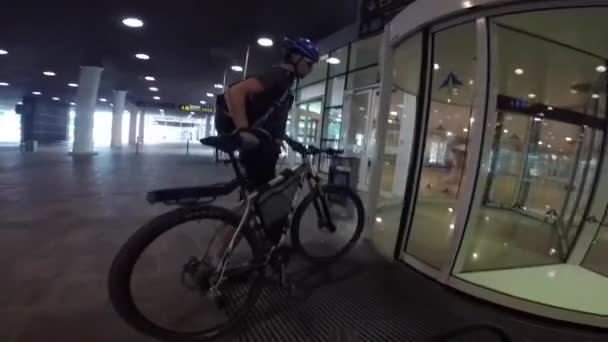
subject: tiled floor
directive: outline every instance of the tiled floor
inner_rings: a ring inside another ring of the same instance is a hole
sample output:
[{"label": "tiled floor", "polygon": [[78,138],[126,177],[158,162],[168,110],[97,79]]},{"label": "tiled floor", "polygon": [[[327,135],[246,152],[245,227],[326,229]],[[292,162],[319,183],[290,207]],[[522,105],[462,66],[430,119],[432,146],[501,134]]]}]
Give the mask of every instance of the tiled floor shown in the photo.
[{"label": "tiled floor", "polygon": [[[135,229],[151,217],[167,210],[162,206],[149,206],[144,199],[146,191],[157,188],[214,183],[231,178],[230,168],[213,164],[209,151],[188,156],[172,148],[163,151],[145,146],[142,154],[134,155],[130,149],[112,152],[102,148],[96,157],[72,159],[62,147],[44,148],[33,154],[23,154],[14,148],[0,149],[0,269],[4,270],[0,283],[0,341],[13,342],[48,341],[149,341],[128,327],[114,314],[108,302],[106,280],[108,267],[118,248]],[[364,291],[379,292],[383,289],[406,310],[399,313],[403,322],[420,321],[417,309],[427,312],[431,307],[434,313],[423,317],[439,317],[445,313],[468,321],[485,320],[494,309],[448,290],[412,271],[377,261],[358,261],[369,287],[360,288],[360,293],[347,292],[349,279],[342,281],[340,290],[332,292],[341,295],[340,301],[355,303]],[[563,332],[556,323],[547,328],[535,328],[522,323],[518,314],[498,313],[501,322],[523,331],[521,341],[546,341],[548,336],[556,337],[552,341],[596,341],[591,337],[583,337],[583,330]],[[385,276],[374,276],[378,270],[386,271]],[[435,324],[432,320],[425,323],[429,326]],[[543,325],[532,319],[534,325]],[[223,202],[227,205],[232,201],[228,199]]]}]

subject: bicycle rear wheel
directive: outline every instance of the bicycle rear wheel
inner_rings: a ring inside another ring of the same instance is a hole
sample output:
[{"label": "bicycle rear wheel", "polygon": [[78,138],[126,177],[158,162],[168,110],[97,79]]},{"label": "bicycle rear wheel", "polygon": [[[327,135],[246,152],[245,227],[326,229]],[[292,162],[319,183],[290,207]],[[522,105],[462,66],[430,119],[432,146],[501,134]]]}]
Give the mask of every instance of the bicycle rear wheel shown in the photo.
[{"label": "bicycle rear wheel", "polygon": [[322,191],[313,191],[306,196],[296,210],[292,221],[291,234],[292,244],[308,260],[317,263],[330,263],[335,261],[353,248],[360,237],[364,227],[365,215],[364,209],[361,199],[352,189],[343,186],[327,185],[322,187]]},{"label": "bicycle rear wheel", "polygon": [[233,232],[239,223],[239,217],[227,209],[209,206],[193,208],[180,208],[155,218],[137,231],[122,247],[112,263],[108,281],[111,302],[119,315],[134,328],[145,334],[156,338],[169,340],[195,338],[203,341],[223,334],[237,326],[254,304],[261,291],[263,272],[251,267],[262,257],[262,250],[257,238],[247,229],[242,230],[243,238],[228,259],[227,270],[217,292],[208,291],[219,278],[215,268],[205,264],[203,258],[209,249],[211,254],[218,249],[208,245],[220,245],[224,240],[218,230]]}]

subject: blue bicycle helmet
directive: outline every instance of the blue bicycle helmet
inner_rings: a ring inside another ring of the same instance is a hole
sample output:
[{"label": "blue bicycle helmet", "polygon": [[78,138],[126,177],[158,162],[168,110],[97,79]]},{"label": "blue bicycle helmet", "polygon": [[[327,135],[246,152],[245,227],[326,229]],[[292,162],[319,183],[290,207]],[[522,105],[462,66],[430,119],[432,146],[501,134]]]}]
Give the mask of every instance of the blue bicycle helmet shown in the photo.
[{"label": "blue bicycle helmet", "polygon": [[283,46],[287,53],[296,53],[301,55],[309,59],[315,63],[319,62],[320,56],[319,51],[317,46],[308,39],[304,38],[291,38],[287,37],[284,39]]}]

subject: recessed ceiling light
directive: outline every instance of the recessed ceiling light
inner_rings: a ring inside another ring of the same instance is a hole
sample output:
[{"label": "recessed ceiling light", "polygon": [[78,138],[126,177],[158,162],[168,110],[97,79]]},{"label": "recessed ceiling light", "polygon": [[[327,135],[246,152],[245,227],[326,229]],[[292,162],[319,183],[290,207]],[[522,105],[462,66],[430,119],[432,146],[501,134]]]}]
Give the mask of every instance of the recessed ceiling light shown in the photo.
[{"label": "recessed ceiling light", "polygon": [[154,96],[153,99],[156,100],[160,100],[160,97],[158,96]]},{"label": "recessed ceiling light", "polygon": [[339,59],[335,57],[331,57],[327,59],[327,63],[337,65],[335,64],[339,64],[341,62],[340,59]]},{"label": "recessed ceiling light", "polygon": [[202,100],[200,102],[201,105],[205,105],[208,103],[206,101]]},{"label": "recessed ceiling light", "polygon": [[469,8],[473,6],[473,3],[470,1],[467,0],[462,2],[462,6],[465,8]]},{"label": "recessed ceiling light", "polygon": [[231,70],[235,71],[236,72],[243,72],[243,67],[238,65],[233,65],[232,67],[231,65]]},{"label": "recessed ceiling light", "polygon": [[474,85],[474,80],[469,80],[469,85]]},{"label": "recessed ceiling light", "polygon": [[507,134],[509,132],[506,128],[505,130],[504,128],[503,133]]},{"label": "recessed ceiling light", "polygon": [[105,98],[100,98],[99,101],[103,102],[107,102],[107,99]]},{"label": "recessed ceiling light", "polygon": [[8,51],[1,49],[0,50],[0,55],[7,55],[8,53]]},{"label": "recessed ceiling light", "polygon": [[258,39],[257,42],[260,46],[266,47],[270,47],[274,44],[272,39],[266,37],[262,37]]},{"label": "recessed ceiling light", "polygon": [[206,96],[210,97],[214,97],[214,94],[212,93],[206,93]]},{"label": "recessed ceiling light", "polygon": [[447,100],[447,103],[451,103],[452,101],[449,97]]},{"label": "recessed ceiling light", "polygon": [[600,95],[598,94],[592,94],[592,98],[595,99],[599,99],[600,97]]},{"label": "recessed ceiling light", "polygon": [[75,88],[79,86],[78,85],[77,83],[68,83],[68,86],[71,87]]},{"label": "recessed ceiling light", "polygon": [[514,70],[515,74],[519,75],[523,75],[524,74],[524,70],[520,68],[518,68]]},{"label": "recessed ceiling light", "polygon": [[547,108],[549,111],[553,111],[554,109],[554,108],[550,106]]},{"label": "recessed ceiling light", "polygon": [[570,89],[571,94],[576,94],[579,92],[575,89]]},{"label": "recessed ceiling light", "polygon": [[600,65],[596,67],[596,71],[602,73],[607,71],[607,67],[604,65]]},{"label": "recessed ceiling light", "polygon": [[6,82],[0,82],[0,86],[5,86],[3,87],[10,86],[10,84]]},{"label": "recessed ceiling light", "polygon": [[155,77],[151,76],[145,76],[145,80],[148,81],[155,81]]},{"label": "recessed ceiling light", "polygon": [[539,141],[538,144],[539,145],[543,145],[543,141]]},{"label": "recessed ceiling light", "polygon": [[532,93],[528,94],[528,97],[531,99],[535,99],[536,98],[536,94]]},{"label": "recessed ceiling light", "polygon": [[134,56],[138,59],[145,60],[149,60],[150,58],[150,56],[146,54],[142,53],[139,53]]},{"label": "recessed ceiling light", "polygon": [[467,133],[469,131],[468,128],[463,128],[463,132]]},{"label": "recessed ceiling light", "polygon": [[391,111],[390,114],[391,115],[395,116],[399,114],[398,113],[397,111]]},{"label": "recessed ceiling light", "polygon": [[75,106],[77,104],[74,102],[70,102],[71,107],[72,106]]},{"label": "recessed ceiling light", "polygon": [[43,75],[48,76],[56,76],[56,73],[52,71],[45,71],[44,70]]},{"label": "recessed ceiling light", "polygon": [[153,92],[157,92],[160,90],[156,87],[149,87],[149,90]]},{"label": "recessed ceiling light", "polygon": [[222,84],[214,84],[214,87],[217,89],[222,89],[224,88]]},{"label": "recessed ceiling light", "polygon": [[543,121],[542,120],[541,118],[536,117],[535,116],[534,121],[539,122]]},{"label": "recessed ceiling light", "polygon": [[38,91],[33,91],[32,94],[38,96],[42,95],[42,93]]},{"label": "recessed ceiling light", "polygon": [[23,105],[23,103],[24,102],[20,101],[15,104],[19,105]]},{"label": "recessed ceiling light", "polygon": [[126,26],[130,27],[135,28],[143,27],[144,25],[143,21],[137,18],[126,18],[122,20],[122,23]]},{"label": "recessed ceiling light", "polygon": [[52,100],[57,101],[61,100],[60,99],[59,97],[52,97]]},{"label": "recessed ceiling light", "polygon": [[451,131],[447,131],[446,134],[448,136],[453,136],[453,133]]},{"label": "recessed ceiling light", "polygon": [[570,137],[566,137],[565,140],[568,142],[570,142],[574,140]]},{"label": "recessed ceiling light", "polygon": [[440,65],[436,63],[434,65],[434,70],[439,70],[440,69]]}]

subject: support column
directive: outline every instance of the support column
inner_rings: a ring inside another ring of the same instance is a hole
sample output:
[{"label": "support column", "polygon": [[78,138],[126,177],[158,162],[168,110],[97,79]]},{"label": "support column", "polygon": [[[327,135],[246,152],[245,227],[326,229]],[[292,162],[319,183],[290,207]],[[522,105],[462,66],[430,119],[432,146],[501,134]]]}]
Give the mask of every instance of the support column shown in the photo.
[{"label": "support column", "polygon": [[113,105],[112,126],[111,147],[122,147],[122,128],[123,114],[124,110],[127,91],[125,90],[114,90],[114,94]]},{"label": "support column", "polygon": [[206,121],[205,133],[205,137],[208,137],[212,135],[211,129],[211,125],[212,115],[208,115]]},{"label": "support column", "polygon": [[72,153],[74,155],[93,155],[97,153],[94,150],[93,132],[94,122],[94,113],[97,100],[99,85],[103,68],[98,66],[82,66],[79,78],[79,85],[77,93],[76,115],[74,121],[74,139]]},{"label": "support column", "polygon": [[129,142],[128,140],[129,145],[134,145],[136,144],[137,132],[137,117],[139,109],[135,108],[131,108],[130,112],[129,133]]},{"label": "support column", "polygon": [[139,127],[138,140],[139,144],[143,144],[144,140],[144,136],[145,116],[145,110],[143,109],[140,110],[139,119]]}]

